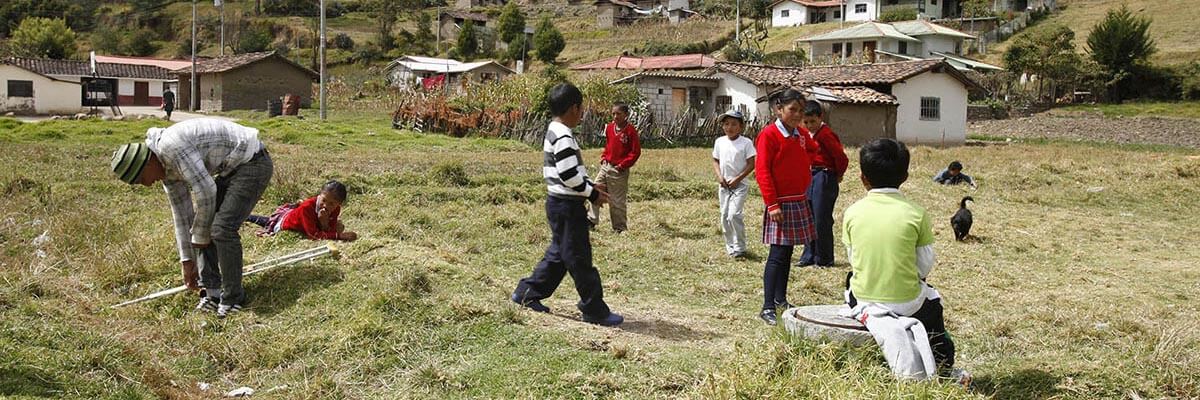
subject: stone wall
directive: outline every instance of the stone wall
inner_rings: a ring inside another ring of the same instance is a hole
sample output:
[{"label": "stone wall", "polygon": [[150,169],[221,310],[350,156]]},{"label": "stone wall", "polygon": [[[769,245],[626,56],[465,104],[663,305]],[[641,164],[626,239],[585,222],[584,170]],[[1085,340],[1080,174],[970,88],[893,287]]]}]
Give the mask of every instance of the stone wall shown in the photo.
[{"label": "stone wall", "polygon": [[293,94],[301,97],[301,107],[309,107],[312,102],[314,80],[311,75],[284,60],[271,58],[221,74],[222,94],[222,110],[247,109],[266,110],[268,100],[280,98],[286,94]]}]

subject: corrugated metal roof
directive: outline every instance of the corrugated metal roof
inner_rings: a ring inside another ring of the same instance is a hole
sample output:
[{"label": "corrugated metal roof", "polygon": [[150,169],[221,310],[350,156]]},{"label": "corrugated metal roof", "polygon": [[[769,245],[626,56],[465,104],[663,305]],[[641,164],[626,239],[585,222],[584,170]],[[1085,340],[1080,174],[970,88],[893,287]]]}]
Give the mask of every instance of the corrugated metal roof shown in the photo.
[{"label": "corrugated metal roof", "polygon": [[924,20],[912,20],[910,21],[902,21],[890,23],[901,33],[911,36],[932,35],[939,35],[955,37],[974,40],[975,36],[944,26]]},{"label": "corrugated metal roof", "polygon": [[838,40],[850,40],[880,38],[888,38],[911,42],[920,42],[920,40],[907,35],[901,32],[895,27],[886,23],[872,22],[867,22],[858,25],[797,40],[799,42],[808,42]]}]

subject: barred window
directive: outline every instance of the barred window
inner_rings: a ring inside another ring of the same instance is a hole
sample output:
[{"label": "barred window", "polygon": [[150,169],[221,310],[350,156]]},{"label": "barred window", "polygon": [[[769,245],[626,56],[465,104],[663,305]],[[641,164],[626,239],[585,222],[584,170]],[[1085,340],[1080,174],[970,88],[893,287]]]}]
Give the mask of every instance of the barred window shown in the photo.
[{"label": "barred window", "polygon": [[7,97],[33,97],[33,81],[15,80],[7,80]]},{"label": "barred window", "polygon": [[867,5],[865,4],[856,4],[855,7],[855,13],[857,14],[866,13],[867,11]]},{"label": "barred window", "polygon": [[788,18],[790,13],[789,10],[782,10],[781,13],[781,17],[784,18]]},{"label": "barred window", "polygon": [[936,97],[922,97],[920,104],[920,119],[925,120],[936,121],[940,120],[940,98]]}]

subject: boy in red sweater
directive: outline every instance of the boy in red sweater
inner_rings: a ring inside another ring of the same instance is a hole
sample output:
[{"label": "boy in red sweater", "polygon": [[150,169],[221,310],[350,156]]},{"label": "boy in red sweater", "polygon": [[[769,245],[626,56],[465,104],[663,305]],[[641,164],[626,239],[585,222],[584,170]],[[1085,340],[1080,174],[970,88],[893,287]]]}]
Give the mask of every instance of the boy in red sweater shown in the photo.
[{"label": "boy in red sweater", "polygon": [[786,309],[792,306],[786,300],[787,286],[794,246],[810,242],[816,235],[806,193],[811,180],[811,163],[808,150],[818,146],[802,125],[804,98],[801,93],[793,89],[787,89],[776,96],[773,102],[778,119],[764,127],[760,132],[756,142],[757,157],[755,163],[756,177],[766,208],[763,224],[763,242],[771,247],[764,269],[764,299],[760,318],[770,325],[776,325],[776,308]]},{"label": "boy in red sweater", "polygon": [[331,180],[324,185],[320,193],[297,204],[285,204],[280,206],[269,216],[250,215],[247,221],[261,226],[265,228],[257,233],[261,236],[269,236],[281,231],[294,231],[304,235],[311,240],[338,240],[353,241],[358,238],[355,232],[345,231],[345,227],[339,220],[341,207],[347,198],[347,190],[345,185],[335,180]]},{"label": "boy in red sweater", "polygon": [[[635,127],[628,122],[629,108],[626,104],[617,103],[612,107],[613,121],[605,126],[606,145],[601,157],[601,164],[595,183],[606,185],[609,196],[610,214],[613,230],[619,233],[627,230],[627,197],[630,168],[639,160],[641,149],[638,133]],[[598,224],[600,204],[593,203],[587,217],[594,228]]]},{"label": "boy in red sweater", "polygon": [[814,265],[818,268],[829,268],[833,266],[835,257],[834,253],[833,218],[834,206],[839,194],[839,185],[848,167],[848,159],[838,136],[823,122],[824,112],[822,105],[813,99],[805,102],[803,124],[818,146],[808,150],[811,161],[812,180],[807,194],[813,213],[813,218],[816,230],[816,237],[805,244],[803,252],[797,264],[802,267]]}]

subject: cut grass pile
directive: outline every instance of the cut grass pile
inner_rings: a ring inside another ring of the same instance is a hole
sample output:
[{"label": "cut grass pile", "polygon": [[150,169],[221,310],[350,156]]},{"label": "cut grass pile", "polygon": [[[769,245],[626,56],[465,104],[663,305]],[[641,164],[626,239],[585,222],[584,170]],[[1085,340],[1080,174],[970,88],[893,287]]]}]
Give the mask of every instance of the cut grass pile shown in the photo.
[{"label": "cut grass pile", "polygon": [[[177,283],[178,276],[169,211],[161,188],[129,187],[109,177],[108,159],[116,144],[138,139],[152,122],[52,121],[29,125],[1,119],[0,192],[0,395],[63,398],[208,398],[243,385],[268,398],[956,398],[1115,398],[1134,393],[1147,398],[1200,396],[1200,316],[1198,260],[1200,153],[1186,150],[1163,152],[1056,142],[913,150],[912,178],[903,190],[933,214],[939,262],[930,279],[945,295],[948,325],[959,348],[959,364],[976,374],[974,394],[948,385],[899,383],[891,379],[878,351],[796,340],[755,320],[761,292],[762,245],[752,245],[753,261],[735,261],[723,256],[708,148],[647,150],[631,176],[631,232],[617,236],[600,227],[592,239],[609,303],[628,318],[621,330],[580,324],[569,279],[548,303],[555,316],[522,311],[507,300],[512,287],[537,262],[549,239],[544,216],[539,152],[520,143],[492,140],[464,140],[390,130],[385,119],[352,118],[318,124],[311,120],[248,120],[261,129],[276,161],[276,175],[257,212],[312,194],[325,179],[343,179],[352,191],[342,219],[363,238],[344,247],[341,261],[328,259],[247,278],[249,310],[225,321],[191,311],[195,298],[179,296],[118,310],[106,306]],[[829,270],[793,270],[789,300],[797,304],[836,303],[847,266]],[[248,262],[315,246],[288,234],[263,240],[243,229]],[[961,195],[975,197],[976,241],[954,243],[948,221]],[[956,158],[981,182],[979,191],[933,185],[928,177]],[[864,194],[852,166],[838,204],[839,212]],[[761,200],[747,201],[747,230],[752,238],[761,231]],[[599,151],[592,149],[584,157],[594,167]]]}]

